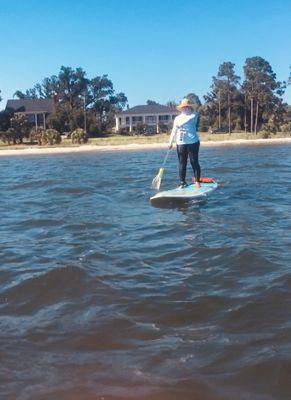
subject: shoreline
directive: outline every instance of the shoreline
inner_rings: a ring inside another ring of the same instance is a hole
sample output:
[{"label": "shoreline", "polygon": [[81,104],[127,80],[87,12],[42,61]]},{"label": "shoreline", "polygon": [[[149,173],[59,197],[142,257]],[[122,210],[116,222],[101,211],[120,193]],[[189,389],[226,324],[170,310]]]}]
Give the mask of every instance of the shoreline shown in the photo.
[{"label": "shoreline", "polygon": [[[45,154],[63,154],[70,153],[93,152],[129,151],[140,150],[148,150],[165,149],[168,147],[168,143],[147,143],[143,144],[133,143],[132,144],[110,145],[91,145],[93,144],[68,147],[36,147],[32,146],[15,149],[0,149],[0,156],[32,155]],[[256,139],[239,139],[216,141],[201,141],[201,146],[206,147],[234,145],[243,145],[248,144],[253,145],[291,143],[291,137],[289,138]]]}]

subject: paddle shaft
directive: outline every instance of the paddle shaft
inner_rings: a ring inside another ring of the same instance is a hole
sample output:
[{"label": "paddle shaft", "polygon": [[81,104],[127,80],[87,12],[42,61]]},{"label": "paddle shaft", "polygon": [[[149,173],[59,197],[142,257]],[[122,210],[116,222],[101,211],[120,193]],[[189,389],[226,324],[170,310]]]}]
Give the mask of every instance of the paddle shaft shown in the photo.
[{"label": "paddle shaft", "polygon": [[161,168],[165,168],[164,167],[167,161],[170,151],[170,149],[168,149],[165,157]]}]

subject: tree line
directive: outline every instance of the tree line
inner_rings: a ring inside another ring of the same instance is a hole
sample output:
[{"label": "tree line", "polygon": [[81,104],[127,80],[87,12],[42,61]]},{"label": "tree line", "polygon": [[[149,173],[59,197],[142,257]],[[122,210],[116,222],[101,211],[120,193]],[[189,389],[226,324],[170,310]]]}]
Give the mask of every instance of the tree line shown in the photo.
[{"label": "tree line", "polygon": [[235,64],[230,62],[224,62],[219,67],[217,75],[212,78],[211,91],[204,96],[205,102],[201,111],[204,118],[204,125],[213,127],[219,131],[224,131],[243,130],[246,132],[257,133],[257,131],[262,129],[276,132],[284,122],[284,117],[287,111],[287,104],[283,102],[282,96],[289,82],[283,82],[277,81],[276,76],[269,62],[261,57],[252,57],[246,59],[243,69],[244,73],[244,77],[243,81],[235,72]]},{"label": "tree line", "polygon": [[[123,109],[127,103],[127,98],[123,92],[116,93],[112,82],[107,75],[97,76],[91,79],[88,78],[86,72],[81,68],[74,68],[62,66],[58,74],[43,79],[41,83],[37,83],[34,87],[23,92],[18,90],[14,93],[14,97],[20,99],[44,99],[53,98],[55,101],[55,112],[48,117],[47,126],[61,132],[71,132],[78,128],[85,128],[88,134],[95,135],[99,134],[107,130],[113,125],[115,113]],[[5,110],[0,113],[0,130],[4,130],[8,128],[13,114],[11,110]]]},{"label": "tree line", "polygon": [[204,97],[204,103],[202,104],[199,98],[195,93],[191,93],[186,96],[195,104],[201,113],[200,126],[200,130],[205,131],[214,131],[223,132],[242,131],[256,133],[260,130],[271,132],[278,132],[282,127],[287,131],[291,131],[291,124],[285,124],[286,113],[291,120],[290,110],[287,104],[283,101],[282,97],[288,84],[291,84],[291,70],[289,78],[285,81],[281,82],[276,80],[276,75],[273,71],[271,66],[266,60],[261,57],[252,57],[246,59],[243,69],[244,73],[243,81],[235,72],[235,64],[231,62],[225,62],[220,65],[216,76],[213,76],[210,90]]},{"label": "tree line", "polygon": [[[287,106],[283,101],[282,96],[288,84],[291,84],[291,69],[289,78],[282,82],[278,81],[276,75],[268,61],[259,56],[246,59],[243,69],[244,73],[243,79],[235,73],[235,64],[231,62],[225,62],[220,65],[216,76],[213,76],[210,90],[204,97],[203,105],[196,93],[189,93],[186,97],[196,104],[201,114],[200,123],[200,131],[219,131],[223,132],[242,131],[256,133],[260,130],[279,131],[284,123],[284,119],[288,111]],[[47,126],[59,132],[71,132],[81,127],[90,136],[97,136],[112,129],[115,122],[114,118],[115,114],[125,108],[128,103],[126,95],[122,92],[116,93],[112,82],[107,75],[97,76],[90,80],[82,68],[71,68],[62,66],[58,74],[43,79],[42,83],[37,83],[34,87],[23,92],[18,89],[13,96],[19,98],[40,99],[53,98],[55,102],[55,112],[48,117]],[[28,128],[23,120],[21,121],[14,116],[12,110],[5,110],[0,113],[0,131],[6,131],[10,128],[27,132]],[[170,101],[166,104],[174,108],[176,102]],[[148,100],[148,104],[155,104],[154,100]]]}]

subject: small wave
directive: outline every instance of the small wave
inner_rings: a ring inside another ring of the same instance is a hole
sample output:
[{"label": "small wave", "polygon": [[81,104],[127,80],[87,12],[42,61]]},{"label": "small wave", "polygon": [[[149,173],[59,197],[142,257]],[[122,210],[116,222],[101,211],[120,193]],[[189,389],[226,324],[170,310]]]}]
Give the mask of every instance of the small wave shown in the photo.
[{"label": "small wave", "polygon": [[26,180],[24,181],[13,185],[13,186],[10,187],[10,190],[14,190],[17,191],[20,189],[37,189],[46,188],[49,186],[56,185],[54,184],[58,184],[61,182],[59,180],[51,179],[41,179],[41,180],[33,178],[34,179]]},{"label": "small wave", "polygon": [[291,361],[285,356],[281,357],[271,350],[272,349],[266,350],[264,355],[254,354],[253,359],[248,358],[244,366],[240,365],[239,369],[232,375],[232,384],[242,387],[246,390],[256,392],[260,386],[262,392],[267,396],[270,395],[275,399],[290,399],[291,387],[290,380],[286,377],[289,377],[291,373]]},{"label": "small wave", "polygon": [[237,272],[238,276],[248,276],[246,275],[255,276],[261,276],[265,272],[270,272],[277,269],[277,264],[257,252],[251,249],[240,249],[237,255],[231,260],[232,266]]},{"label": "small wave", "polygon": [[18,229],[23,228],[27,229],[32,228],[54,227],[59,225],[62,224],[62,220],[53,218],[30,218],[21,221],[17,223],[17,227]]},{"label": "small wave", "polygon": [[288,323],[290,316],[287,308],[291,306],[291,301],[286,299],[286,294],[279,289],[271,286],[270,288],[261,291],[261,294],[257,289],[257,293],[248,297],[241,298],[237,305],[231,308],[229,312],[225,313],[222,319],[222,325],[227,332],[247,333],[256,332],[262,330],[273,330],[282,325]]},{"label": "small wave", "polygon": [[72,299],[76,298],[84,293],[88,277],[86,271],[79,267],[75,266],[57,266],[42,274],[33,275],[21,282],[5,290],[1,294],[2,297],[7,299],[6,303],[5,312],[18,313],[30,313],[40,308],[50,304],[60,302],[65,299]]},{"label": "small wave", "polygon": [[73,194],[77,194],[81,195],[85,194],[89,194],[93,193],[93,188],[89,187],[73,187],[67,186],[69,187],[54,187],[50,188],[50,192],[55,193],[66,194],[68,195]]}]

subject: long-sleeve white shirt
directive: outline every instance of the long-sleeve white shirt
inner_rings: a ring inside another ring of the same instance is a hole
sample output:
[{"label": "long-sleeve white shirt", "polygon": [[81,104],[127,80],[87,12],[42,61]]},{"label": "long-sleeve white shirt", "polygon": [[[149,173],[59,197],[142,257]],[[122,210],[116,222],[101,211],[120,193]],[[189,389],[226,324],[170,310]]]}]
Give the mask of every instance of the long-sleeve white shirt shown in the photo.
[{"label": "long-sleeve white shirt", "polygon": [[199,112],[189,114],[182,113],[177,116],[174,120],[172,131],[170,136],[169,145],[172,145],[175,141],[177,145],[186,144],[191,144],[199,142],[199,137],[197,131],[197,124],[199,116]]}]

